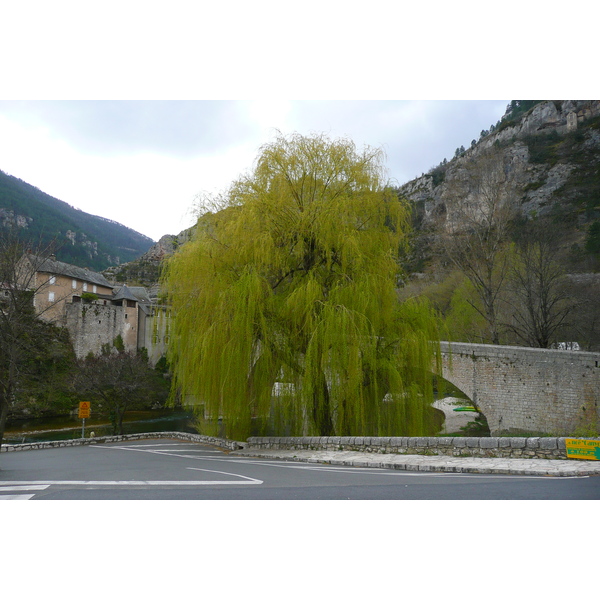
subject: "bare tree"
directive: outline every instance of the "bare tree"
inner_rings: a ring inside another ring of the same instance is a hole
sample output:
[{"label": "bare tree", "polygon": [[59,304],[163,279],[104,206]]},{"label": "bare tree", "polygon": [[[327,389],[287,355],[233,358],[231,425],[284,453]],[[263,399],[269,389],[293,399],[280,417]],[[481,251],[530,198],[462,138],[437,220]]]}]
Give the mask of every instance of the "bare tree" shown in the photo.
[{"label": "bare tree", "polygon": [[480,304],[470,302],[474,309],[484,317],[488,325],[490,339],[495,345],[500,343],[501,320],[499,314],[499,306],[509,270],[509,257],[507,246],[511,225],[516,213],[516,196],[514,186],[507,176],[502,153],[498,150],[492,149],[466,159],[461,169],[455,173],[449,185],[444,218],[445,222],[440,224],[443,232],[439,240],[443,254],[469,279],[476,291]]},{"label": "bare tree", "polygon": [[549,223],[535,220],[528,223],[515,247],[514,258],[511,265],[508,303],[510,307],[510,321],[505,324],[521,341],[532,347],[548,348],[557,341],[557,334],[568,325],[567,320],[576,307],[576,302],[571,291],[572,287],[564,272],[559,258],[560,248],[560,233]]},{"label": "bare tree", "polygon": [[103,414],[109,417],[113,428],[113,434],[123,434],[123,419],[126,411],[147,407],[157,403],[163,405],[169,393],[169,383],[163,376],[148,365],[147,358],[140,353],[126,352],[117,338],[114,348],[105,347],[102,353],[97,356],[90,355],[86,359],[79,361],[79,369],[74,381],[78,393],[87,400],[94,401],[94,413]]},{"label": "bare tree", "polygon": [[0,228],[0,445],[2,444],[9,408],[15,397],[17,390],[30,356],[34,350],[38,352],[49,341],[46,336],[38,336],[38,322],[33,300],[36,294],[49,284],[47,280],[40,280],[37,276],[35,260],[22,260],[26,254],[36,257],[42,254],[39,247],[34,249],[32,244],[21,241],[18,228],[9,226]]},{"label": "bare tree", "polygon": [[567,275],[569,289],[574,299],[573,305],[573,311],[569,316],[568,323],[566,323],[563,331],[564,341],[577,341],[582,350],[600,352],[600,273],[581,273]]}]

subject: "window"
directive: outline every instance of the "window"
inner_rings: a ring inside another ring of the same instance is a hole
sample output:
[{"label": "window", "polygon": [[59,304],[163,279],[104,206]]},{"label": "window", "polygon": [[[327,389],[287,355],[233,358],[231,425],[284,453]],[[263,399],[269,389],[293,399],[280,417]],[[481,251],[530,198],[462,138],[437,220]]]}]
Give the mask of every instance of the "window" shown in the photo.
[{"label": "window", "polygon": [[77,281],[78,280],[74,279],[72,281],[72,289],[76,289],[77,287]]},{"label": "window", "polygon": [[54,276],[50,276],[49,279],[49,283],[50,285],[54,285],[56,282],[56,277]]},{"label": "window", "polygon": [[50,302],[54,302],[55,298],[55,296],[54,292],[49,292],[48,297],[48,301]]},{"label": "window", "polygon": [[93,285],[93,293],[97,293],[97,286],[95,285]]},{"label": "window", "polygon": [[84,281],[82,288],[83,286],[83,292],[87,292],[88,288],[88,284],[85,282]]}]

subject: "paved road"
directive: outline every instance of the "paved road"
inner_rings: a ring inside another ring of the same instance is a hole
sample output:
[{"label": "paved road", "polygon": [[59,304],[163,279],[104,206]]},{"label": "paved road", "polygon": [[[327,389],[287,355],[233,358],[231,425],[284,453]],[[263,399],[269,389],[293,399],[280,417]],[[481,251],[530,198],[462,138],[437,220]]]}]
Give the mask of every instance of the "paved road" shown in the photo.
[{"label": "paved road", "polygon": [[219,449],[189,442],[170,440],[142,440],[125,442],[6,453],[0,457],[0,499],[211,499],[254,500],[277,499],[413,499],[600,499],[600,477],[556,477],[413,472],[309,463],[226,454]]}]

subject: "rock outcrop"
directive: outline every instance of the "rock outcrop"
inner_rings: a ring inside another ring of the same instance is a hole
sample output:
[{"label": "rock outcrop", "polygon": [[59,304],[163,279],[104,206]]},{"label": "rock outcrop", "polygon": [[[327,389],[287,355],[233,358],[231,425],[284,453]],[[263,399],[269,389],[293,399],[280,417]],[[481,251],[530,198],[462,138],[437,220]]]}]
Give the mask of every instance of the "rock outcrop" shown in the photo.
[{"label": "rock outcrop", "polygon": [[169,234],[162,236],[158,242],[151,246],[149,250],[139,258],[133,261],[106,269],[103,273],[108,279],[116,283],[125,281],[139,284],[149,288],[154,297],[159,296],[158,282],[160,274],[160,266],[163,260],[175,252],[176,249],[183,244],[190,238],[193,228],[189,228],[176,235]]},{"label": "rock outcrop", "polygon": [[[528,216],[548,214],[558,203],[579,202],[580,219],[586,222],[598,218],[592,197],[600,192],[600,101],[567,101],[541,101],[516,121],[503,120],[497,128],[461,155],[400,187],[400,192],[416,204],[425,227],[437,225],[450,218],[452,211],[448,208],[459,187],[464,193],[468,167],[491,153],[497,154],[497,180],[507,193],[518,194],[518,203],[523,214]],[[471,201],[476,204],[477,199],[475,194]]]}]

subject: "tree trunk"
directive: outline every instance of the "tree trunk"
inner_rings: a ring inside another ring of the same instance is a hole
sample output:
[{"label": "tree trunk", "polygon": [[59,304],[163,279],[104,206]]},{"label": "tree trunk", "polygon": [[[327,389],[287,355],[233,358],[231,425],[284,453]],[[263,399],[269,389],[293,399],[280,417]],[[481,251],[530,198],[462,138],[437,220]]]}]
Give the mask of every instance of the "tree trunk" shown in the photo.
[{"label": "tree trunk", "polygon": [[320,436],[329,436],[333,435],[334,431],[331,415],[330,406],[330,397],[326,379],[322,374],[321,381],[322,398],[319,398],[319,393],[315,390],[313,397],[313,419],[317,430]]},{"label": "tree trunk", "polygon": [[5,429],[7,419],[8,409],[8,401],[3,395],[0,399],[0,450],[2,445]]},{"label": "tree trunk", "polygon": [[14,386],[14,371],[11,364],[9,370],[8,377],[8,381],[3,385],[3,389],[0,393],[0,450],[2,445],[4,436],[9,406],[9,401],[13,394]]}]

